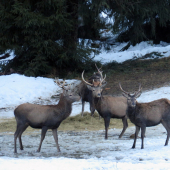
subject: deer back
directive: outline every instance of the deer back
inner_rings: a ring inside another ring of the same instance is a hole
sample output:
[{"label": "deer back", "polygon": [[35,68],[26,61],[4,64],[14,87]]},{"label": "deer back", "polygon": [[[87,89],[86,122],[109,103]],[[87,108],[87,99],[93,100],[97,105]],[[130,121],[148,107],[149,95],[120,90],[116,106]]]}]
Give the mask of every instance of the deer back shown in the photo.
[{"label": "deer back", "polygon": [[101,117],[108,115],[106,114],[110,115],[110,117],[116,118],[120,118],[125,116],[126,114],[127,106],[127,102],[125,98],[123,97],[117,97],[107,96],[103,96],[100,98],[95,98],[94,101],[95,107],[98,112],[100,112],[100,114],[104,116]]},{"label": "deer back", "polygon": [[138,103],[137,101],[136,108],[136,118],[141,117],[149,122],[153,122],[157,123],[161,121],[161,119],[166,118],[168,115],[170,118],[170,101],[168,99],[164,98],[156,100],[155,100],[151,102],[145,103]]}]

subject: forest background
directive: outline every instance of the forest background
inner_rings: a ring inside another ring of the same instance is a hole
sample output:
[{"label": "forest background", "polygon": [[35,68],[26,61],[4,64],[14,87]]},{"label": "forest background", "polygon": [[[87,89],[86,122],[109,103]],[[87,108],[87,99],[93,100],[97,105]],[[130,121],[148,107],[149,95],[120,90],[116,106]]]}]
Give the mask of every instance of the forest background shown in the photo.
[{"label": "forest background", "polygon": [[[108,51],[113,48],[113,45],[118,42],[129,42],[122,50],[128,49],[129,45],[134,45],[143,41],[151,41],[155,44],[159,44],[161,41],[170,42],[170,14],[170,0],[103,0],[99,1],[95,0],[91,1],[87,0],[47,0],[43,1],[37,0],[8,0],[10,1],[0,0],[0,54],[5,54],[1,57],[8,57],[13,50],[15,57],[11,60],[0,63],[1,72],[5,74],[10,71],[11,67],[16,72],[29,76],[48,76],[71,77],[75,77],[81,73],[85,68],[88,73],[94,71],[94,62],[93,57],[104,49]],[[110,37],[105,37],[101,36],[103,32],[111,32]],[[108,66],[104,65],[103,68],[109,72]],[[101,66],[102,65],[99,60],[97,65]],[[118,63],[113,63],[114,67]]]}]

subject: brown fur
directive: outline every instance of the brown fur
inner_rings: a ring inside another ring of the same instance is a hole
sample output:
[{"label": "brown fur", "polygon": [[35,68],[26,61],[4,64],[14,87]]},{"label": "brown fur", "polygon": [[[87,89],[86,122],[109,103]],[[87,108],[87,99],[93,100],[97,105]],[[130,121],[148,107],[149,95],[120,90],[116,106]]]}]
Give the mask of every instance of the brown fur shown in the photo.
[{"label": "brown fur", "polygon": [[100,116],[104,118],[105,126],[105,139],[109,138],[108,137],[108,130],[110,122],[110,119],[113,118],[122,119],[123,125],[123,129],[120,135],[119,134],[119,138],[121,138],[128,126],[126,112],[127,107],[127,103],[125,99],[126,98],[121,97],[117,97],[107,96],[95,97],[94,95],[94,104],[95,108],[98,112]]},{"label": "brown fur", "polygon": [[136,144],[137,137],[140,130],[141,128],[141,138],[142,142],[141,145],[141,149],[145,148],[144,147],[144,140],[146,128],[147,127],[155,126],[161,123],[165,128],[167,131],[167,136],[165,144],[165,146],[169,144],[168,143],[170,135],[170,100],[169,100],[165,98],[159,99],[151,102],[145,103],[138,103],[136,100],[136,98],[140,96],[140,89],[139,92],[138,92],[133,95],[124,91],[123,90],[123,95],[128,99],[127,101],[128,107],[127,111],[127,115],[132,123],[134,123],[136,127],[134,142],[132,148],[135,148]]},{"label": "brown fur", "polygon": [[120,135],[119,134],[119,138],[121,138],[128,126],[127,119],[126,111],[127,107],[127,103],[125,99],[122,97],[103,96],[102,95],[103,88],[104,88],[107,83],[106,80],[105,82],[106,75],[104,79],[101,73],[101,81],[99,85],[97,86],[92,85],[94,84],[90,84],[84,80],[83,76],[84,72],[82,74],[82,80],[87,84],[87,88],[91,91],[92,95],[92,99],[94,103],[95,108],[98,112],[100,116],[104,118],[105,126],[105,139],[109,138],[108,137],[108,130],[110,122],[110,119],[113,118],[122,119],[123,125],[123,129]]},{"label": "brown fur", "polygon": [[[93,115],[95,111],[94,104],[92,98],[92,92],[88,89],[86,84],[82,81],[79,86],[79,92],[78,92],[81,97],[82,103],[82,112],[81,114],[83,117],[84,109],[85,102],[89,102],[90,106],[91,115]],[[95,87],[99,85],[101,80],[100,81],[101,75],[99,73],[95,73],[89,78],[88,82],[92,84],[94,84]]]},{"label": "brown fur", "polygon": [[59,102],[57,105],[41,105],[31,104],[27,103],[19,105],[14,111],[15,116],[17,124],[17,128],[15,133],[14,136],[14,153],[17,153],[16,145],[16,141],[19,136],[20,149],[23,150],[23,147],[21,137],[22,133],[25,131],[28,126],[30,126],[33,128],[42,129],[41,135],[41,139],[39,147],[37,151],[38,152],[40,152],[41,146],[43,141],[45,137],[45,135],[48,129],[52,129],[53,134],[57,147],[58,151],[60,151],[59,145],[58,144],[58,140],[57,129],[60,125],[60,123],[70,115],[72,110],[72,103],[79,100],[80,98],[79,96],[75,96],[69,91],[71,90],[64,90],[63,94],[61,94]]}]

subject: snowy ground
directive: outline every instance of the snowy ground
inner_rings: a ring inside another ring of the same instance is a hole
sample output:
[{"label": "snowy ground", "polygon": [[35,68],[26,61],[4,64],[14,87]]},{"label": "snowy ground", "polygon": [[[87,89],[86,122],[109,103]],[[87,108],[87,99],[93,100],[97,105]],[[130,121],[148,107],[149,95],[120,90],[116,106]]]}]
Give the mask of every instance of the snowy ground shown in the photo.
[{"label": "snowy ground", "polygon": [[[131,149],[133,139],[128,138],[134,131],[134,127],[128,128],[125,133],[122,139],[118,139],[121,129],[109,129],[109,139],[104,141],[104,130],[100,131],[88,132],[59,132],[59,144],[61,148],[61,153],[57,153],[57,151],[54,140],[50,131],[47,134],[42,146],[41,153],[36,153],[40,140],[40,131],[23,134],[23,144],[25,148],[23,152],[18,149],[18,154],[14,154],[13,132],[9,133],[0,133],[0,169],[18,169],[16,170],[25,169],[79,169],[124,169],[128,170],[137,169],[170,169],[170,154],[169,156],[170,146],[164,146],[166,136],[166,132],[162,125],[157,126],[146,129],[145,149],[141,150],[140,148],[142,140],[138,139],[136,149]],[[44,104],[53,104],[57,103],[56,98],[51,98],[51,96],[56,95],[60,93],[60,88],[55,84],[53,79],[39,77],[35,78],[22,76],[22,75],[13,74],[6,76],[0,76],[0,118],[2,122],[4,119],[13,117],[13,111],[18,105],[26,102]],[[146,53],[156,51],[164,55],[164,57],[168,57],[170,53],[170,45],[163,43],[157,46],[150,45],[146,42],[142,42],[134,47],[130,47],[130,49],[122,53],[116,52],[124,46],[122,45],[115,47],[115,51],[108,53],[103,53],[95,57],[96,60],[101,60],[101,56],[103,62],[108,62],[116,59],[118,63],[134,57],[143,55]],[[141,102],[147,102],[161,98],[166,98],[170,99],[170,87],[169,86],[156,89],[151,91],[143,92],[138,101]],[[81,106],[79,101],[73,104],[73,110],[71,116],[81,113]],[[73,82],[78,83],[76,80],[67,80],[68,84]],[[85,110],[89,112],[89,106],[87,103]]]},{"label": "snowy ground", "polygon": [[170,44],[163,42],[157,45],[153,45],[152,42],[142,42],[134,46],[130,46],[127,51],[118,52],[128,43],[115,44],[112,49],[108,52],[103,51],[102,53],[94,57],[96,58],[93,59],[101,61],[103,63],[107,63],[115,61],[119,63],[123,62],[127,60],[135,58],[139,58],[147,54],[152,53],[153,53],[152,56],[153,58],[158,57],[152,52],[158,53],[164,57],[169,57],[170,55]]},{"label": "snowy ground", "polygon": [[[21,169],[25,167],[28,169],[45,169],[50,167],[50,169],[95,169],[124,169],[128,170],[137,169],[165,169],[169,168],[170,155],[169,154],[170,146],[164,146],[166,135],[164,128],[160,125],[156,127],[148,128],[146,132],[145,145],[145,149],[141,150],[141,141],[142,140],[138,139],[136,149],[131,149],[133,139],[128,138],[134,131],[134,127],[128,128],[123,137],[119,140],[118,136],[120,133],[120,129],[115,129],[109,130],[108,140],[104,140],[104,131],[86,132],[75,132],[71,131],[66,133],[67,132],[59,132],[59,142],[61,153],[58,153],[51,131],[48,132],[42,146],[40,154],[36,152],[40,141],[40,131],[35,132],[31,132],[31,134],[23,135],[22,139],[23,139],[24,150],[22,151],[18,150],[18,154],[13,153],[14,148],[13,139],[13,133],[1,133],[0,136],[0,169],[10,169],[12,166],[12,169]],[[18,148],[19,147],[19,143],[17,143]]]}]

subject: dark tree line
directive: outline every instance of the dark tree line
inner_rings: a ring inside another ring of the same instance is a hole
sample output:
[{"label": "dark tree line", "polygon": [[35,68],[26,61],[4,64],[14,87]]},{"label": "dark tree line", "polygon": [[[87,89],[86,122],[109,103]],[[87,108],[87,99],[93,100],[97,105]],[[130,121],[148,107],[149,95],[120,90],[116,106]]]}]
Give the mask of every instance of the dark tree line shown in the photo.
[{"label": "dark tree line", "polygon": [[[118,33],[117,41],[125,41],[130,43],[128,45],[134,45],[144,40],[153,40],[155,44],[163,41],[170,42],[170,33],[169,29],[170,21],[170,0],[100,0],[102,1],[94,0],[91,1],[87,0],[35,0],[0,0],[0,53],[2,54],[8,50],[13,50],[16,56],[15,58],[5,65],[4,70],[8,70],[12,68],[17,71],[26,75],[35,76],[51,74],[61,75],[63,74],[67,75],[70,72],[80,72],[84,69],[91,69],[95,66],[91,57],[90,58],[91,48],[79,41],[89,39],[93,41],[98,40],[102,40],[99,33],[100,29],[107,28],[113,30],[113,33]],[[107,14],[107,18],[112,18],[114,22],[109,24],[102,20],[100,16],[101,12]],[[101,44],[107,42],[101,41]]]},{"label": "dark tree line", "polygon": [[113,1],[109,0],[108,3],[110,7],[111,11],[109,12],[110,17],[114,17],[114,23],[113,28],[115,32],[119,32],[119,37],[118,35],[117,41],[124,41],[129,42],[129,45],[134,45],[139,42],[144,41],[153,40],[153,43],[160,43],[160,41],[163,41],[170,42],[170,14],[170,0],[117,0]]},{"label": "dark tree line", "polygon": [[8,0],[10,1],[1,0],[0,3],[0,52],[3,53],[7,50],[14,50],[16,57],[12,60],[6,65],[5,69],[10,69],[11,67],[26,75],[31,75],[35,76],[48,74],[52,72],[52,70],[58,74],[62,74],[61,72],[75,71],[77,69],[81,69],[79,68],[85,66],[87,61],[90,60],[89,55],[89,50],[83,47],[80,47],[78,43],[78,13],[79,7],[78,0],[47,0],[43,1],[39,0]]}]

